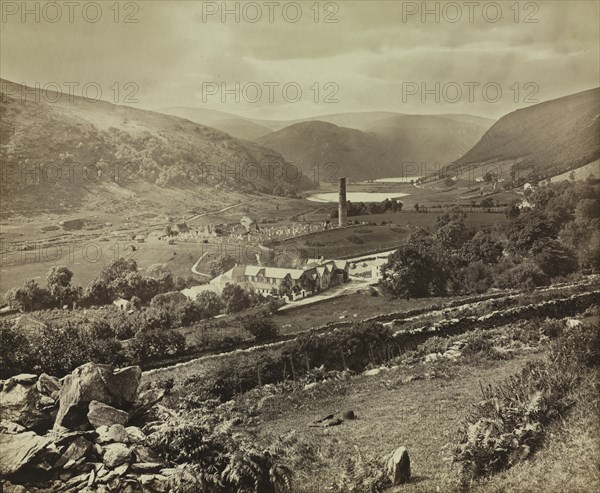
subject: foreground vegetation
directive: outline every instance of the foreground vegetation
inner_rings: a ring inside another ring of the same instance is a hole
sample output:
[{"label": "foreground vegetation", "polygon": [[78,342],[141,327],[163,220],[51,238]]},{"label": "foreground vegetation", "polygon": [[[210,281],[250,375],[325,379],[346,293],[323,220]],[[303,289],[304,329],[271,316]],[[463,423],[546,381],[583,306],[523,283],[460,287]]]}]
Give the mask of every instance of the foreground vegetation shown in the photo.
[{"label": "foreground vegetation", "polygon": [[[531,460],[542,460],[558,426],[580,426],[599,405],[595,390],[598,383],[598,312],[593,309],[588,311],[583,325],[575,326],[565,320],[528,320],[487,331],[473,331],[453,337],[434,337],[385,363],[368,366],[380,370],[376,376],[360,375],[353,371],[315,368],[298,379],[256,388],[223,403],[191,390],[199,383],[180,383],[170,388],[167,402],[177,411],[168,427],[158,431],[155,437],[172,459],[180,449],[186,451],[178,460],[187,465],[179,476],[181,492],[186,484],[229,484],[231,470],[236,470],[243,491],[275,491],[314,493],[326,491],[383,492],[389,485],[384,465],[389,453],[400,444],[408,447],[413,465],[413,480],[401,488],[409,492],[450,491],[506,491],[502,485],[512,467],[517,471]],[[337,414],[347,409],[355,410],[359,418],[325,430],[308,427],[314,420],[330,413]],[[209,453],[222,429],[239,441],[239,455],[228,459],[228,445],[219,445],[219,452]],[[573,449],[563,464],[554,464],[560,472],[569,467],[583,467]],[[597,479],[590,467],[584,468],[587,487],[576,491],[595,491]],[[460,358],[430,357],[460,346]],[[509,491],[531,491],[525,483]],[[554,471],[544,471],[548,481],[556,480]],[[167,445],[174,440],[182,440],[182,448]],[[586,457],[598,459],[591,449]],[[492,383],[482,387],[480,381]],[[224,462],[213,463],[217,457]]]}]

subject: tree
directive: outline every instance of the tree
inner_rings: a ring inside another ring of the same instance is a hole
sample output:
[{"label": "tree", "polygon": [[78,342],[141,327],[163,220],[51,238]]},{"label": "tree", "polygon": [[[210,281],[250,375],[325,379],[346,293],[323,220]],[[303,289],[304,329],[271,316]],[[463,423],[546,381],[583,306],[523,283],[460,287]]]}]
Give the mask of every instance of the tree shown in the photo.
[{"label": "tree", "polygon": [[250,298],[244,290],[243,288],[236,284],[228,284],[223,288],[222,296],[225,306],[226,313],[236,313],[244,310],[250,307]]},{"label": "tree", "polygon": [[578,266],[577,258],[574,252],[561,244],[558,240],[545,240],[534,244],[531,251],[533,258],[536,263],[546,275],[553,277],[567,275],[576,271]]},{"label": "tree", "polygon": [[209,271],[212,277],[216,277],[221,274],[228,271],[234,267],[237,263],[236,259],[230,255],[220,256],[217,260],[210,261],[208,265]]},{"label": "tree", "polygon": [[503,247],[501,242],[494,239],[490,231],[478,231],[462,248],[461,255],[466,262],[475,262],[480,261],[488,265],[497,263],[503,255]]},{"label": "tree", "polygon": [[544,212],[536,210],[523,213],[509,223],[506,229],[506,233],[509,241],[509,249],[522,254],[527,254],[533,245],[538,241],[546,239],[555,238],[557,232],[555,226]]},{"label": "tree", "polygon": [[122,278],[133,272],[137,272],[137,264],[135,260],[122,257],[115,260],[103,268],[100,273],[99,278],[108,283],[112,282],[120,278]]},{"label": "tree", "polygon": [[467,227],[465,221],[467,215],[463,212],[455,212],[446,212],[437,218],[437,229],[435,234],[435,238],[439,243],[443,250],[452,251],[460,249],[473,235],[473,231]]},{"label": "tree", "polygon": [[32,311],[53,307],[53,301],[51,296],[47,289],[40,287],[37,282],[30,278],[21,288],[14,288],[8,291],[5,296],[7,303],[14,307],[24,311]]},{"label": "tree", "polygon": [[216,293],[211,291],[205,291],[198,294],[196,298],[196,302],[198,305],[202,314],[202,318],[207,319],[215,316],[219,314],[224,307],[223,299]]},{"label": "tree", "polygon": [[138,331],[132,341],[128,348],[130,356],[136,363],[145,363],[153,359],[162,358],[168,355],[172,356],[180,354],[184,352],[186,346],[184,336],[175,330],[164,330],[154,327]]},{"label": "tree", "polygon": [[436,276],[436,262],[432,254],[428,251],[415,245],[408,244],[400,248],[395,252],[389,256],[388,261],[383,267],[383,276],[381,284],[384,293],[393,298],[398,298],[425,297],[430,295],[432,285]]},{"label": "tree", "polygon": [[174,290],[174,280],[173,275],[170,269],[164,264],[154,264],[149,266],[146,271],[148,276],[156,281],[157,281],[157,290],[162,293],[169,292]]},{"label": "tree", "polygon": [[278,336],[279,331],[277,325],[273,322],[271,318],[262,313],[256,315],[252,315],[242,318],[241,323],[242,328],[250,333],[255,338],[256,342],[262,342],[274,339]]},{"label": "tree", "polygon": [[71,286],[71,281],[73,276],[73,272],[65,266],[53,266],[48,272],[46,276],[46,287],[52,299],[52,304],[55,306],[60,307],[71,304],[79,298],[81,294],[81,288],[76,288]]},{"label": "tree", "polygon": [[69,287],[73,276],[73,272],[65,266],[53,266],[48,272],[46,276],[46,287],[51,293],[53,289],[65,288]]},{"label": "tree", "polygon": [[89,283],[84,290],[83,295],[84,304],[89,305],[103,305],[111,303],[114,299],[114,295],[112,290],[108,283],[103,278],[96,278]]}]

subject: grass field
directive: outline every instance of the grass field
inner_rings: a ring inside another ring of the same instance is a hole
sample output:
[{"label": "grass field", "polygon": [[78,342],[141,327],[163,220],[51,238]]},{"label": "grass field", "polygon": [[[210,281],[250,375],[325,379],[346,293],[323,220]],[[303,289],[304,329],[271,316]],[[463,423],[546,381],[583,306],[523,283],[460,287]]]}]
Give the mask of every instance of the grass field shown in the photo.
[{"label": "grass field", "polygon": [[[379,223],[384,221],[393,223],[399,225],[415,226],[429,229],[435,226],[437,219],[442,213],[436,212],[418,213],[416,212],[400,212],[402,213],[379,214],[356,216],[349,218],[354,220]],[[500,213],[476,212],[468,212],[466,220],[467,224],[475,227],[499,224],[503,224],[507,222],[506,214]]]},{"label": "grass field", "polygon": [[[326,483],[340,474],[340,468],[346,460],[359,454],[367,458],[381,458],[401,446],[407,447],[410,455],[413,481],[397,491],[410,492],[447,492],[455,471],[451,469],[447,445],[453,438],[469,406],[480,399],[480,384],[494,383],[518,372],[530,358],[522,357],[507,361],[499,361],[478,365],[433,365],[419,364],[411,369],[390,370],[374,377],[360,376],[345,382],[324,383],[313,390],[300,390],[287,395],[275,396],[265,402],[259,417],[264,424],[254,430],[265,442],[276,436],[293,432],[319,450],[322,458],[320,467],[297,471],[298,477],[294,493],[323,493]],[[308,427],[313,421],[331,413],[339,414],[350,409],[354,410],[358,420],[345,422],[340,426],[322,430]],[[405,383],[412,378],[416,380]]]},{"label": "grass field", "polygon": [[326,258],[340,258],[358,255],[374,251],[381,251],[399,246],[406,241],[410,232],[408,228],[397,226],[363,225],[354,227],[327,230],[319,233],[307,235],[282,241],[274,246],[276,252],[300,258],[318,258],[322,256]]}]

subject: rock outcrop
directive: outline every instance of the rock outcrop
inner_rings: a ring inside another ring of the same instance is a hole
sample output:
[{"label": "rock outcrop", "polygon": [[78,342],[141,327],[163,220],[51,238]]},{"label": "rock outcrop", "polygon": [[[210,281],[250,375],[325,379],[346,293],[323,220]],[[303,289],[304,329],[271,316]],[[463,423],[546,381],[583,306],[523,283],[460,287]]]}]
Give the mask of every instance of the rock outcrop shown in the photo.
[{"label": "rock outcrop", "polygon": [[[57,378],[44,374],[38,376],[30,374],[17,375],[4,382],[0,404],[0,491],[49,493],[58,492],[73,493],[83,491],[90,493],[117,491],[163,493],[167,491],[168,476],[175,472],[146,443],[147,438],[143,430],[145,415],[164,395],[163,391],[155,389],[138,393],[141,371],[138,366],[120,370],[104,365],[89,363],[76,369],[61,382]],[[126,426],[133,420],[141,426]]]},{"label": "rock outcrop", "polygon": [[387,473],[393,485],[398,485],[406,483],[410,480],[411,474],[410,460],[408,452],[405,447],[398,447],[392,454],[387,463]]},{"label": "rock outcrop", "polygon": [[135,400],[141,376],[141,369],[137,367],[130,367],[120,370],[114,370],[111,366],[88,363],[79,367],[65,377],[59,399],[59,407],[54,426],[56,428],[64,427],[70,429],[84,429],[90,426],[87,416],[89,403],[96,401],[122,409],[130,409]]}]

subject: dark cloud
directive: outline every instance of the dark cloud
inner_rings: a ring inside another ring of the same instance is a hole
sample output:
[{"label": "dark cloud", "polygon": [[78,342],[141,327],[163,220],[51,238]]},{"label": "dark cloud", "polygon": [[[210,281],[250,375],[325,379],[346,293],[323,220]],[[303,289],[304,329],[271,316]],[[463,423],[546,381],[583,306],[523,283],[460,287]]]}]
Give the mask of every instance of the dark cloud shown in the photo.
[{"label": "dark cloud", "polygon": [[[133,81],[139,85],[139,105],[148,109],[169,105],[202,106],[202,83],[215,81],[229,84],[253,82],[297,83],[304,91],[299,103],[289,104],[279,94],[272,103],[266,98],[256,103],[209,100],[209,108],[262,117],[283,118],[346,111],[387,110],[417,113],[467,112],[496,117],[526,104],[508,96],[493,104],[484,101],[449,103],[422,102],[419,97],[402,101],[402,82],[424,82],[428,84],[473,81],[481,83],[496,82],[507,91],[510,84],[532,82],[539,86],[538,99],[545,100],[599,85],[599,2],[519,2],[519,23],[514,20],[513,2],[501,2],[503,18],[496,23],[486,22],[478,8],[471,23],[464,2],[454,2],[463,8],[463,17],[455,23],[429,16],[424,24],[417,14],[403,22],[402,7],[440,4],[442,10],[448,2],[337,1],[336,23],[324,23],[325,2],[319,2],[319,22],[315,22],[314,2],[301,2],[303,16],[297,23],[287,22],[278,8],[271,24],[263,1],[263,18],[254,24],[230,15],[224,24],[217,14],[203,22],[203,2],[161,1],[139,2],[136,24],[115,23],[105,2],[102,19],[93,25],[76,15],[74,23],[21,22],[14,16],[3,22],[0,35],[2,76],[19,82],[94,81],[108,88],[111,83]],[[334,82],[339,87],[337,104],[325,103],[309,88],[315,83]],[[530,5],[537,6],[536,23],[524,23]],[[205,8],[222,2],[204,2]],[[231,10],[237,3],[228,3]]]}]

